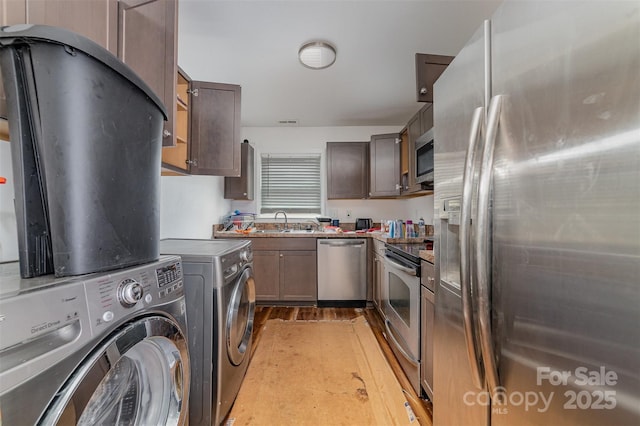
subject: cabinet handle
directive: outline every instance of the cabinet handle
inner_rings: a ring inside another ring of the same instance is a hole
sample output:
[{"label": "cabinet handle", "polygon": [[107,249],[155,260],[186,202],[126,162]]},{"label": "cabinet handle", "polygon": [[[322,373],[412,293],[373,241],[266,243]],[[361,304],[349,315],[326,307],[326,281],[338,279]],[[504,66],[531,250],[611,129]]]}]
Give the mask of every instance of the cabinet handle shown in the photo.
[{"label": "cabinet handle", "polygon": [[420,88],[420,91],[419,91],[421,95],[426,95],[427,93],[427,91],[426,87],[424,87]]},{"label": "cabinet handle", "polygon": [[169,137],[171,136],[171,132],[165,129],[163,132],[163,137]]},{"label": "cabinet handle", "polygon": [[244,191],[243,196],[247,196],[247,193],[245,192]]},{"label": "cabinet handle", "polygon": [[198,89],[195,89],[191,90],[186,91],[196,97],[197,97],[199,93],[198,94],[199,90]]},{"label": "cabinet handle", "polygon": [[283,257],[283,254],[278,255],[281,257]]},{"label": "cabinet handle", "polygon": [[403,141],[399,138],[396,138],[395,141],[396,144],[399,144]]}]

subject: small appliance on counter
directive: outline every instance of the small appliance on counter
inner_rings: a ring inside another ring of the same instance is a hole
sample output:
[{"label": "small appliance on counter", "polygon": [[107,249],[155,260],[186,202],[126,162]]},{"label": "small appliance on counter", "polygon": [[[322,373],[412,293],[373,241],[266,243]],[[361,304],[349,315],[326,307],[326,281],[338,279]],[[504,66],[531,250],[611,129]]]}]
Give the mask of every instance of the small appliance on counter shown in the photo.
[{"label": "small appliance on counter", "polygon": [[319,216],[315,218],[316,219],[319,225],[320,229],[322,229],[325,227],[331,226],[331,218]]},{"label": "small appliance on counter", "polygon": [[166,117],[165,108],[153,91],[126,65],[101,46],[70,31],[41,25],[16,25],[0,28],[0,64],[6,95],[8,119],[11,130],[11,150],[15,189],[15,202],[21,277],[26,278],[54,273],[58,277],[118,269],[153,261],[159,258],[160,210],[160,171],[163,121]]},{"label": "small appliance on counter", "polygon": [[361,230],[365,230],[365,231],[371,228],[372,228],[372,219],[368,218],[357,218],[356,221],[355,229],[356,231]]}]

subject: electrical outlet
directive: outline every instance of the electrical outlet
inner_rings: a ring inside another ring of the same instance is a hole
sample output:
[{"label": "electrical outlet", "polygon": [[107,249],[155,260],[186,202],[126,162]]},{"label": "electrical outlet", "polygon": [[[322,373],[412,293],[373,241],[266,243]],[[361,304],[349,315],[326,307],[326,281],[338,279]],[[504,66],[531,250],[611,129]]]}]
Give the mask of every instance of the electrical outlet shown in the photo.
[{"label": "electrical outlet", "polygon": [[351,210],[346,210],[346,216],[350,218],[352,213],[351,214]]}]

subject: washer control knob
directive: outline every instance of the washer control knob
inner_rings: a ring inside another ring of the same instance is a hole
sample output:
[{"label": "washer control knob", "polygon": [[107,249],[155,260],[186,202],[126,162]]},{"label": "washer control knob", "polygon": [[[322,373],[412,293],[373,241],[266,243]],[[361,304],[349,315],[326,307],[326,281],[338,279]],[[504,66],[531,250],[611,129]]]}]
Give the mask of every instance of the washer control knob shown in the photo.
[{"label": "washer control knob", "polygon": [[151,303],[153,299],[151,295],[152,294],[146,294],[144,298],[144,299],[147,304]]},{"label": "washer control knob", "polygon": [[118,288],[118,299],[121,304],[125,307],[131,307],[135,305],[138,301],[142,299],[143,295],[143,289],[142,285],[133,279],[124,279],[120,284]]}]

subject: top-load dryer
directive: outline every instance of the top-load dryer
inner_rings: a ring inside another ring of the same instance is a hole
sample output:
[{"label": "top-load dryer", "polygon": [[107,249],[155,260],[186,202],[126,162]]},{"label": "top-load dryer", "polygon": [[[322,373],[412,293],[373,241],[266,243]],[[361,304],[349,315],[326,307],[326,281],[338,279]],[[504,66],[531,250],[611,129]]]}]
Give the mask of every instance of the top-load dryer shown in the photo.
[{"label": "top-load dryer", "polygon": [[190,372],[181,261],[178,256],[164,256],[158,261],[136,267],[117,271],[66,278],[55,278],[51,275],[28,279],[20,279],[18,262],[0,264],[0,412],[3,424],[79,424],[83,425],[112,424],[146,425],[150,424],[179,425],[187,424]]}]

